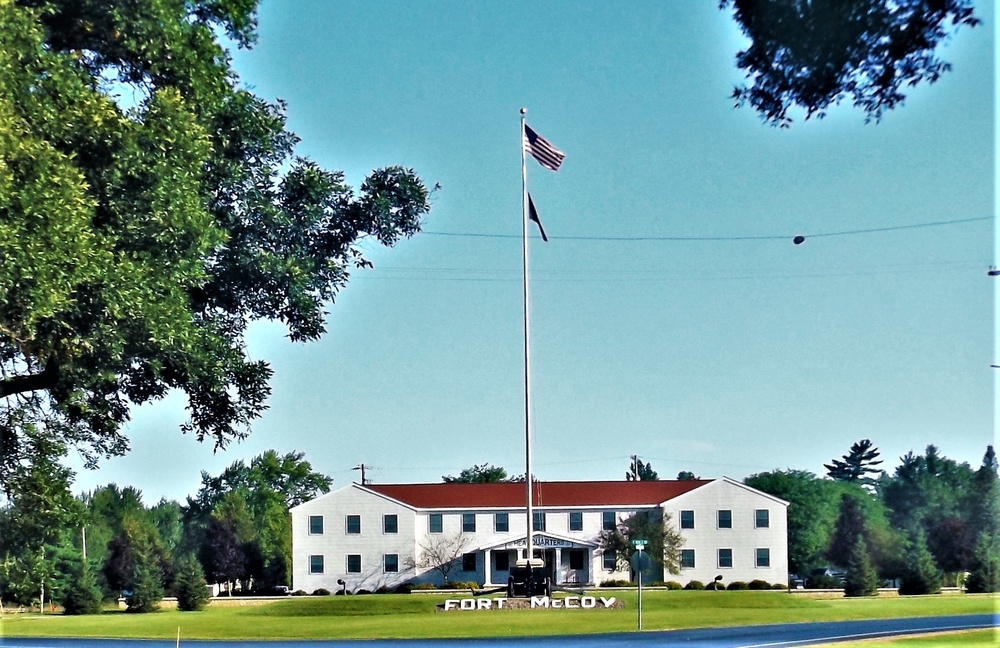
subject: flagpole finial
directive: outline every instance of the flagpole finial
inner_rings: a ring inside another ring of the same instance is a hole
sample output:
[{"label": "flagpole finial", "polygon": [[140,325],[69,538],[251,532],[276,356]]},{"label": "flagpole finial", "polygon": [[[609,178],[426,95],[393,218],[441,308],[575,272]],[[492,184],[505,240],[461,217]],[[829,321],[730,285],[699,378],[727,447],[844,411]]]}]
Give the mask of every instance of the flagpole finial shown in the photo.
[{"label": "flagpole finial", "polygon": [[522,116],[527,114],[527,108],[525,107],[521,107],[519,112]]}]

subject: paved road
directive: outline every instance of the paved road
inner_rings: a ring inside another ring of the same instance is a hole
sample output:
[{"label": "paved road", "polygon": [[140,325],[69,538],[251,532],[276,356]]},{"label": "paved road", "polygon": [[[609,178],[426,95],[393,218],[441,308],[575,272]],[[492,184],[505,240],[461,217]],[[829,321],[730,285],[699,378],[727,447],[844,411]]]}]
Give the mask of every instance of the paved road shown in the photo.
[{"label": "paved road", "polygon": [[[603,648],[609,646],[684,646],[694,648],[776,648],[960,629],[993,628],[1000,633],[1000,614],[971,615],[877,620],[772,625],[596,635],[488,639],[388,640],[360,641],[181,641],[181,646],[196,648],[380,648],[391,646],[407,648],[432,648],[466,646],[489,648],[521,648],[540,646],[547,648]],[[0,638],[0,647],[9,648],[174,648],[175,641],[87,639]]]}]

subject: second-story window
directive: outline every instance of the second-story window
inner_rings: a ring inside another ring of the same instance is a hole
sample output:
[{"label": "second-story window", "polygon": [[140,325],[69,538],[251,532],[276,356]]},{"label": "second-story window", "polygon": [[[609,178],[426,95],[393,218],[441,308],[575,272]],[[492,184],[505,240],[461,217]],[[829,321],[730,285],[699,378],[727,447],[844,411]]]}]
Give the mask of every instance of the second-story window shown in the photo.
[{"label": "second-story window", "polygon": [[616,526],[616,513],[613,511],[604,511],[602,514],[602,530],[609,531],[614,530]]},{"label": "second-story window", "polygon": [[508,513],[501,512],[495,514],[494,523],[495,521],[495,531],[498,533],[505,533],[509,532],[509,522]]},{"label": "second-story window", "polygon": [[583,531],[583,516],[582,512],[577,511],[569,513],[569,531]]},{"label": "second-story window", "polygon": [[398,533],[398,517],[394,514],[388,514],[383,516],[383,532],[386,534],[394,534]]},{"label": "second-story window", "polygon": [[324,520],[323,516],[309,516],[309,535],[322,535],[324,532],[324,526],[323,524]]},{"label": "second-story window", "polygon": [[464,513],[462,516],[462,529],[464,533],[472,533],[476,532],[476,515],[473,513]]},{"label": "second-story window", "polygon": [[533,511],[533,531],[546,531],[546,513],[542,511]]},{"label": "second-story window", "polygon": [[346,518],[346,532],[349,534],[361,534],[361,515],[348,515]]},{"label": "second-story window", "polygon": [[428,529],[430,533],[443,533],[443,519],[442,514],[439,513],[435,514],[433,513],[428,516]]},{"label": "second-story window", "polygon": [[680,529],[695,529],[695,518],[693,510],[682,510],[680,513]]}]

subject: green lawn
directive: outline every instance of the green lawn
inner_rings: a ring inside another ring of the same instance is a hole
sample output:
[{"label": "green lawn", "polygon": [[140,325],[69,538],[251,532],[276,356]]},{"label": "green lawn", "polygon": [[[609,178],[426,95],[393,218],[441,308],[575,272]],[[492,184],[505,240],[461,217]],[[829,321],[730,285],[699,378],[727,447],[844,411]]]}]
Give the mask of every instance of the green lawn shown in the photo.
[{"label": "green lawn", "polygon": [[[179,627],[182,639],[407,638],[478,637],[586,633],[623,632],[636,630],[635,592],[599,592],[605,596],[616,596],[625,602],[625,609],[573,610],[510,610],[467,612],[436,612],[436,607],[447,595],[387,595],[352,597],[292,598],[257,607],[218,607],[195,613],[170,611],[138,615],[115,611],[88,617],[25,614],[5,617],[0,628],[1,636],[49,636],[175,638]],[[713,626],[982,613],[995,612],[998,602],[997,596],[944,596],[817,600],[775,592],[650,591],[643,595],[643,627],[647,630]]]},{"label": "green lawn", "polygon": [[854,642],[818,645],[812,648],[948,648],[952,647],[965,648],[996,648],[1000,643],[1000,634],[997,629],[987,630],[967,631],[951,633],[942,633],[908,638],[869,640]]}]

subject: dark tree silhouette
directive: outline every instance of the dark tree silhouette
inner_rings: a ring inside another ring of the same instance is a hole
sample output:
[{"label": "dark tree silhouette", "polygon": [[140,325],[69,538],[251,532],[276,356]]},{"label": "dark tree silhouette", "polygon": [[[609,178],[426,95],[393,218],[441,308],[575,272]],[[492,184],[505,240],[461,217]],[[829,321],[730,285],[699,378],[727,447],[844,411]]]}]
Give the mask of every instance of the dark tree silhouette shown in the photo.
[{"label": "dark tree silhouette", "polygon": [[933,83],[952,66],[935,55],[935,48],[962,24],[974,28],[980,21],[973,14],[973,0],[720,0],[720,10],[732,9],[733,17],[752,43],[736,55],[736,66],[746,73],[747,85],[735,87],[732,97],[741,105],[748,103],[769,124],[786,127],[793,121],[787,112],[795,105],[805,111],[805,118],[824,116],[829,107],[849,97],[853,105],[866,112],[866,121],[879,121],[887,110],[893,109],[905,99],[904,88]]},{"label": "dark tree silhouette", "polygon": [[851,446],[849,454],[843,456],[843,461],[834,459],[831,464],[823,464],[831,478],[838,481],[853,482],[865,485],[871,485],[875,482],[867,475],[880,473],[881,469],[876,467],[883,463],[878,457],[880,453],[869,439],[863,439]]}]

